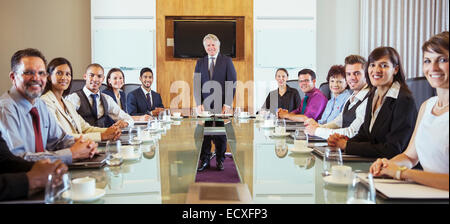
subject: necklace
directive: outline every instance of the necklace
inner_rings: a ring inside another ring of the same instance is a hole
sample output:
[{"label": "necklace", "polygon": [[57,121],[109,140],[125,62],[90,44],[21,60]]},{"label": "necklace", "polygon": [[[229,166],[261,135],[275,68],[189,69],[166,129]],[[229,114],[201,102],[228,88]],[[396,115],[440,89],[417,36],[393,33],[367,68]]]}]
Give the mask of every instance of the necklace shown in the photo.
[{"label": "necklace", "polygon": [[448,105],[449,107],[449,103],[445,104],[441,106],[439,106],[438,102],[436,102],[435,107],[436,109],[441,110],[447,107]]}]

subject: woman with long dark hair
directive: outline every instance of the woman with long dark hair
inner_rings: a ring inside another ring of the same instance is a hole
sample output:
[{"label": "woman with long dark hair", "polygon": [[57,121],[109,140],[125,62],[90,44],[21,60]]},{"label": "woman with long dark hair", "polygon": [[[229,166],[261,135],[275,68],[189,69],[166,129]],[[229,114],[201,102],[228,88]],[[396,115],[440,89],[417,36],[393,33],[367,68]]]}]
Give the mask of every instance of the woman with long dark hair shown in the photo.
[{"label": "woman with long dark hair", "polygon": [[47,83],[44,90],[44,94],[40,98],[45,102],[50,113],[54,114],[57,122],[67,133],[76,137],[83,135],[86,137],[95,141],[110,140],[115,140],[119,138],[121,134],[121,129],[113,125],[109,128],[100,128],[89,125],[77,112],[74,105],[69,101],[65,100],[64,97],[69,94],[72,78],[73,80],[73,73],[71,64],[67,59],[59,57],[54,59],[48,64],[47,69],[48,74]]},{"label": "woman with long dark hair", "polygon": [[405,80],[405,75],[399,54],[394,48],[388,47],[378,47],[372,51],[368,58],[368,65],[365,70],[365,75],[371,90],[367,103],[364,123],[361,127],[357,135],[350,139],[344,136],[337,134],[332,135],[328,139],[329,146],[336,146],[342,149],[347,154],[352,154],[367,157],[382,157],[391,158],[403,152],[407,145],[412,135],[416,121],[417,111],[414,100],[408,87]]}]

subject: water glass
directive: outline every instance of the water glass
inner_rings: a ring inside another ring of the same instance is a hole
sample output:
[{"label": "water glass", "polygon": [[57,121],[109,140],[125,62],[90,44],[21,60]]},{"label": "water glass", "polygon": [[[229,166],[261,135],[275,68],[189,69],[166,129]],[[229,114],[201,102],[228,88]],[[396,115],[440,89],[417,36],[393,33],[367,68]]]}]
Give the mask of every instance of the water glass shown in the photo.
[{"label": "water glass", "polygon": [[142,142],[141,128],[139,126],[137,127],[130,127],[129,130],[129,134],[128,132],[129,138],[129,143],[133,145],[139,144],[143,143]]},{"label": "water glass", "polygon": [[193,107],[191,110],[191,117],[193,118],[197,118],[198,116],[198,112],[197,107]]},{"label": "water glass", "polygon": [[61,175],[63,176],[57,175],[49,174],[45,189],[45,203],[48,204],[72,204],[73,202],[71,198],[71,182],[70,175],[68,173]]},{"label": "water glass", "polygon": [[123,160],[120,154],[121,150],[121,144],[120,140],[116,140],[118,141],[107,141],[106,146],[106,152],[105,150],[106,158],[106,163],[110,166],[119,166],[122,162]]},{"label": "water glass", "polygon": [[362,183],[362,179],[360,181],[358,176],[354,171],[353,175],[352,182],[348,187],[347,200],[347,204],[376,204],[376,193],[373,180],[373,177],[371,173],[368,174],[367,183],[366,181],[367,184]]},{"label": "water glass", "polygon": [[241,113],[241,111],[242,111],[240,107],[236,107],[234,115],[234,117],[239,117]]},{"label": "water glass", "polygon": [[327,176],[331,174],[331,170],[333,166],[339,165],[343,165],[343,162],[341,150],[338,147],[337,150],[333,150],[327,147],[328,148],[325,148],[323,159],[323,171],[322,175]]}]

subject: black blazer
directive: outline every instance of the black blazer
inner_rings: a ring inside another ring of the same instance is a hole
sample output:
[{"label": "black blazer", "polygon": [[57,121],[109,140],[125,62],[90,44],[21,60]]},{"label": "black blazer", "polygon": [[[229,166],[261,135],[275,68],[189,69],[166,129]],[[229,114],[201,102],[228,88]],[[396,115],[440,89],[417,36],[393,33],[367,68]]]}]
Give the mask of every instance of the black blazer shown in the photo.
[{"label": "black blazer", "polygon": [[[119,92],[120,96],[120,100],[122,107],[121,109],[125,112],[127,112],[127,103],[126,94],[122,91]],[[113,90],[106,89],[101,92],[112,97],[115,102],[117,103],[117,99],[113,91]],[[109,116],[105,118],[105,127],[109,127],[113,125],[116,122]]]},{"label": "black blazer", "polygon": [[[222,89],[221,97],[222,95],[221,102],[216,102],[220,108],[215,108],[215,111],[221,112],[223,104],[232,105],[235,94],[235,88],[233,88],[233,91],[225,91],[225,87],[226,81],[231,81],[230,84],[235,84],[237,78],[237,74],[231,58],[227,56],[223,55],[219,53],[216,60],[213,75],[212,80],[218,82]],[[214,90],[212,89],[206,93],[201,93],[204,84],[210,80],[208,65],[209,57],[208,55],[204,57],[199,59],[198,58],[195,69],[194,82],[194,97],[196,101],[197,105],[203,104],[206,98],[214,93]],[[213,108],[213,103],[210,104],[211,108]]]},{"label": "black blazer", "polygon": [[11,200],[21,198],[26,198],[28,194],[28,190],[29,186],[28,179],[25,173],[30,170],[34,163],[15,156],[11,153],[4,139],[2,138],[0,132],[0,200]]},{"label": "black blazer", "polygon": [[381,108],[372,128],[372,132],[369,131],[370,123],[372,116],[372,103],[374,99],[374,92],[372,92],[368,99],[366,110],[365,119],[357,135],[348,141],[345,151],[348,154],[352,154],[367,157],[375,157],[379,158],[384,157],[389,159],[403,152],[407,147],[410,139],[414,130],[417,117],[417,109],[412,95],[402,88],[401,87],[397,99],[387,97]]},{"label": "black blazer", "polygon": [[162,108],[164,108],[160,94],[152,90],[151,89],[152,99],[152,104],[151,108],[146,99],[146,97],[141,87],[139,87],[128,94],[127,99],[127,109],[129,114],[134,116],[135,115],[143,115],[148,114],[152,111],[157,107]]},{"label": "black blazer", "polygon": [[301,102],[299,93],[297,90],[286,85],[287,90],[285,94],[281,97],[278,91],[278,87],[277,89],[270,92],[266,98],[266,100],[262,108],[269,109],[271,113],[277,114],[276,113],[279,107],[280,108],[287,110],[290,112],[296,109],[300,106]]}]

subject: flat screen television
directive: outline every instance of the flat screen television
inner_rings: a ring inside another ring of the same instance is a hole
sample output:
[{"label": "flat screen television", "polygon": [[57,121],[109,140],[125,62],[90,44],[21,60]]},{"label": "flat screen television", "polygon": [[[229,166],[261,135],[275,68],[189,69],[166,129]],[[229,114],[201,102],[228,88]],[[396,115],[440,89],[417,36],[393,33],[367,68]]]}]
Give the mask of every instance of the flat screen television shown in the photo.
[{"label": "flat screen television", "polygon": [[206,20],[200,20],[194,21],[190,20],[184,21],[174,21],[174,58],[200,58],[207,55],[203,45],[203,38],[208,34],[214,34],[220,39],[220,53],[228,56],[234,58],[236,57],[236,21],[232,20],[228,21]]}]

